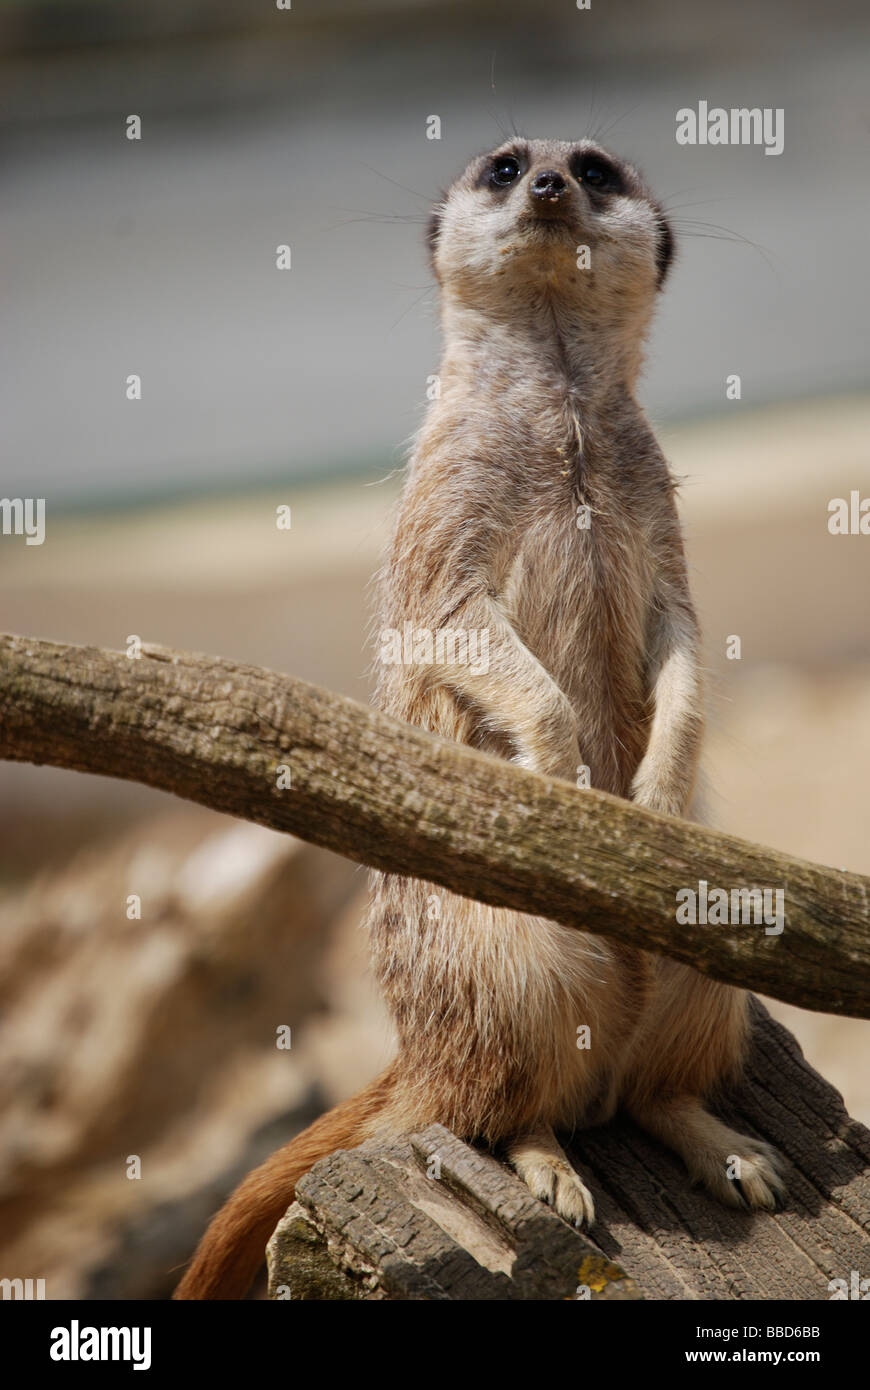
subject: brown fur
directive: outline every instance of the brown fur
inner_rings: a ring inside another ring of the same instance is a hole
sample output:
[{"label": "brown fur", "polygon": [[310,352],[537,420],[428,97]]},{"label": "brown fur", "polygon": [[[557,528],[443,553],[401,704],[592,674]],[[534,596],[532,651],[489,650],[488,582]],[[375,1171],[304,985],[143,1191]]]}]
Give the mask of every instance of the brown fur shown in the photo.
[{"label": "brown fur", "polygon": [[[437,212],[429,237],[441,290],[445,346],[438,399],[431,405],[412,458],[381,588],[380,629],[487,630],[489,671],[462,664],[381,664],[377,700],[383,710],[443,736],[495,752],[543,774],[574,780],[580,763],[589,766],[592,785],[674,816],[690,813],[703,724],[698,629],[689,589],[672,477],[633,393],[654,301],[667,269],[672,238],[662,213],[635,171],[589,143],[515,142],[470,163]],[[376,873],[370,921],[375,969],[398,1028],[399,1054],[377,1120],[396,1132],[440,1121],[462,1136],[500,1144],[533,1191],[579,1225],[595,1219],[591,1197],[552,1134],[608,1119],[620,1103],[647,1129],[682,1155],[691,1173],[726,1202],[771,1207],[781,1187],[773,1151],[728,1129],[705,1110],[702,1100],[740,1069],[745,1037],[745,996],[676,964],[517,912],[485,906],[419,881]],[[296,1140],[284,1161],[232,1198],[233,1224],[218,1216],[219,1239],[208,1234],[184,1283],[189,1298],[231,1288],[221,1272],[253,1196],[258,1229],[245,1238],[249,1271],[305,1160]],[[532,181],[554,170],[564,186],[557,201],[534,198]],[[493,160],[513,156],[521,172],[509,188],[492,184]],[[730,1155],[742,1158],[741,1184],[725,1176]],[[578,1026],[591,1027],[591,1049],[577,1049]],[[595,187],[593,162],[608,171],[609,188]],[[577,269],[577,247],[590,247],[591,268]],[[576,526],[580,504],[591,509],[591,527]],[[304,1149],[309,1159],[326,1151],[319,1138]]]}]

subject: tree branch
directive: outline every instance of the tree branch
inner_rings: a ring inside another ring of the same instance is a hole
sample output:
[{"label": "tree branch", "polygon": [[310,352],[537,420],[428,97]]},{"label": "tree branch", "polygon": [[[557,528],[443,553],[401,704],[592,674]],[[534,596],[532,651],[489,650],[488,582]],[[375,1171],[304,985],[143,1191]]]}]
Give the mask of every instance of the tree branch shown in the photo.
[{"label": "tree branch", "polygon": [[[812,864],[709,829],[649,812],[612,796],[535,775],[295,679],[215,658],[145,646],[141,657],[0,635],[0,758],[51,765],[142,782],[229,814],[293,834],[374,867],[435,882],[470,898],[535,914],[680,960],[722,981],[751,988],[803,1007],[870,1018],[870,879]],[[786,921],[781,935],[767,934],[763,925],[677,925],[675,894],[704,880],[712,887],[783,889]],[[289,766],[292,786],[278,788],[278,765]]]}]

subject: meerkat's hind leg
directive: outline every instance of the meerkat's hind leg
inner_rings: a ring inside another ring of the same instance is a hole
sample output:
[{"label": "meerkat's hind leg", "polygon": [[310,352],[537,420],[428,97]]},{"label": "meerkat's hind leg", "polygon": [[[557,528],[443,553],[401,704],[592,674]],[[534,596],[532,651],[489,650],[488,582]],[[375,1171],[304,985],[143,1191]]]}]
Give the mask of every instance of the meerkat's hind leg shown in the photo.
[{"label": "meerkat's hind leg", "polygon": [[638,1124],[682,1157],[693,1180],[701,1183],[724,1204],[742,1208],[774,1210],[783,1204],[786,1190],[782,1175],[783,1158],[769,1143],[739,1133],[708,1112],[699,1097],[683,1096],[671,1099],[651,1097],[642,1104],[629,1105],[629,1109]]},{"label": "meerkat's hind leg", "polygon": [[508,1160],[527,1185],[534,1196],[553,1207],[564,1219],[578,1228],[591,1227],[595,1218],[593,1197],[580,1176],[573,1168],[549,1125],[542,1125],[533,1130],[514,1137],[506,1145]]}]

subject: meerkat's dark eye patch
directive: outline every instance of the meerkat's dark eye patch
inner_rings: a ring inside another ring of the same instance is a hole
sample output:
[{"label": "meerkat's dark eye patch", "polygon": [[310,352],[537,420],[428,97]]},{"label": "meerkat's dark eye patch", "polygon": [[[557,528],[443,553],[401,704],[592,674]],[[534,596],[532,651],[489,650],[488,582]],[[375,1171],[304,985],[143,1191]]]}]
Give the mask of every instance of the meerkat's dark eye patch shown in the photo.
[{"label": "meerkat's dark eye patch", "polygon": [[489,183],[496,188],[505,188],[517,181],[521,175],[521,166],[519,161],[513,154],[497,155],[492,161],[489,171]]},{"label": "meerkat's dark eye patch", "polygon": [[623,181],[619,170],[605,158],[591,153],[579,153],[572,158],[570,166],[572,175],[585,186],[595,192],[608,193],[615,193],[623,191]]}]

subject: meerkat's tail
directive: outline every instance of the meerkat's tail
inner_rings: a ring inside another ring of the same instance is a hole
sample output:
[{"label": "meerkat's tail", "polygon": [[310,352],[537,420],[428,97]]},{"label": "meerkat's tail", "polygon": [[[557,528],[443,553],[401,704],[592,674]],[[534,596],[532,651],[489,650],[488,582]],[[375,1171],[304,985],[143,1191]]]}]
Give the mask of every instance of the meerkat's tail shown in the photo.
[{"label": "meerkat's tail", "polygon": [[212,1220],[174,1294],[177,1300],[210,1300],[243,1298],[263,1261],[265,1246],[280,1218],[293,1199],[296,1183],[319,1159],[343,1147],[351,1147],[364,1141],[377,1126],[378,1118],[392,1090],[394,1078],[392,1066],[360,1093],[332,1109],[249,1173]]}]

